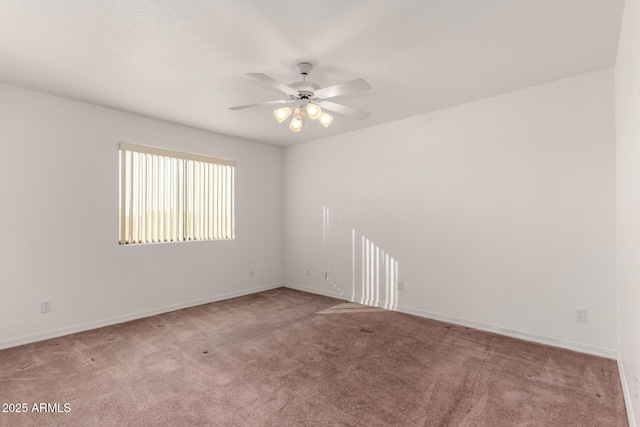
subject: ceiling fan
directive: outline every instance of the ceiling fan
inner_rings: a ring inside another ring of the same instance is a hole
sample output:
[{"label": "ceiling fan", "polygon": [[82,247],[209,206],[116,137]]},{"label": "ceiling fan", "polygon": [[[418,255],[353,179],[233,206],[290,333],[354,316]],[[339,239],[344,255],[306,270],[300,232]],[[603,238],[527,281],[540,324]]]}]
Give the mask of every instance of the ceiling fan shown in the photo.
[{"label": "ceiling fan", "polygon": [[284,122],[289,116],[293,115],[289,128],[295,132],[299,132],[309,119],[317,120],[327,128],[334,118],[328,112],[348,117],[362,120],[367,118],[371,113],[331,101],[335,97],[371,89],[370,84],[360,78],[323,88],[316,84],[305,79],[314,67],[309,63],[303,62],[296,65],[297,70],[302,77],[302,81],[286,85],[264,74],[256,73],[248,73],[247,75],[276,89],[286,95],[288,99],[282,99],[253,104],[231,107],[230,110],[242,110],[280,106],[274,112],[275,119],[280,123]]}]

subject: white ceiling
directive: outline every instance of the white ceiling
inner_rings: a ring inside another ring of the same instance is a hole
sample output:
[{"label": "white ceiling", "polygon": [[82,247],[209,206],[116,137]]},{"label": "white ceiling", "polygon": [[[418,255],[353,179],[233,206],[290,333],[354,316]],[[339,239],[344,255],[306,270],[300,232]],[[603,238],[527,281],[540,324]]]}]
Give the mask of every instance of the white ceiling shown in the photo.
[{"label": "white ceiling", "polygon": [[[63,0],[0,0],[0,81],[40,91],[274,145],[285,146],[371,126],[614,65],[624,0],[312,0]],[[316,66],[308,79],[324,87],[360,77],[374,86],[370,92],[342,97],[340,102],[373,113],[365,121],[336,117],[329,129],[313,122],[297,134],[274,120],[271,110],[231,111],[227,107],[282,98],[245,75],[249,72],[264,73],[287,84],[299,80],[294,65],[306,60]]]}]

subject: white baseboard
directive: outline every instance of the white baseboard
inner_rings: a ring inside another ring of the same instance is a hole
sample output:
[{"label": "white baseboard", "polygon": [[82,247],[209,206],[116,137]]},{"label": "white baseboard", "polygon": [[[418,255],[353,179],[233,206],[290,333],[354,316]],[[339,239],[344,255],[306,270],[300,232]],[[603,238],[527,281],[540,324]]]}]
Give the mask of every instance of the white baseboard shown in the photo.
[{"label": "white baseboard", "polygon": [[[202,299],[189,301],[173,305],[129,314],[101,320],[39,333],[8,340],[0,341],[0,350],[80,332],[112,325],[181,309],[259,292],[284,286],[289,288],[344,300],[351,301],[351,295],[343,294],[337,291],[315,288],[289,283],[278,283],[214,296]],[[517,331],[485,324],[451,316],[426,311],[405,306],[397,306],[396,311],[436,320],[460,325],[534,342],[613,359],[619,358],[616,351],[586,344]]]},{"label": "white baseboard", "polygon": [[633,411],[632,396],[631,390],[629,389],[624,368],[624,366],[620,357],[618,357],[617,362],[620,378],[622,386],[624,399],[628,418],[629,426],[632,427],[637,427],[635,416]]},{"label": "white baseboard", "polygon": [[[617,359],[618,355],[617,351],[587,344],[581,343],[524,332],[482,323],[447,315],[427,311],[405,306],[396,306],[395,311],[468,327],[524,340],[566,349],[612,359]],[[351,295],[345,295],[329,290],[308,287],[289,283],[285,283],[283,286],[298,290],[351,301]],[[383,307],[380,303],[377,307]]]},{"label": "white baseboard", "polygon": [[398,306],[397,311],[418,316],[455,324],[511,337],[552,346],[612,359],[617,359],[617,351],[587,344],[556,338],[524,332],[468,320],[447,315],[412,308],[404,306]]},{"label": "white baseboard", "polygon": [[315,294],[331,297],[338,299],[345,300],[350,300],[350,295],[341,294],[340,292],[336,291],[313,288],[295,284],[285,283],[281,285],[283,286],[292,289]]},{"label": "white baseboard", "polygon": [[282,287],[283,283],[277,283],[214,296],[185,302],[153,309],[81,324],[43,332],[12,339],[0,341],[0,350],[40,341],[59,337],[85,331],[113,325],[151,316],[182,309],[251,294],[263,291]]}]

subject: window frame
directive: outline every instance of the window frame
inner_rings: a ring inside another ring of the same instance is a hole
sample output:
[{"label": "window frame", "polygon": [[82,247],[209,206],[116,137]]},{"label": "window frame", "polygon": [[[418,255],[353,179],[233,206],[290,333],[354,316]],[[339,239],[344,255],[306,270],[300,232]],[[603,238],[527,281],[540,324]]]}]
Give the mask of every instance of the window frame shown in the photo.
[{"label": "window frame", "polygon": [[235,240],[235,160],[135,144],[120,142],[118,146],[119,152],[119,245],[130,245],[194,241]]}]

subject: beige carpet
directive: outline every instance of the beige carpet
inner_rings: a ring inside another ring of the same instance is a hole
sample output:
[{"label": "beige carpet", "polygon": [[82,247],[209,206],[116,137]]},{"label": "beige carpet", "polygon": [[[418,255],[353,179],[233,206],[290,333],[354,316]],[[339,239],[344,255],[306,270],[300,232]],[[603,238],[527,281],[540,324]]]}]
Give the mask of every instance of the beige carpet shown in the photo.
[{"label": "beige carpet", "polygon": [[[183,310],[61,338],[0,351],[0,401],[4,403],[27,403],[28,413],[0,413],[0,426],[36,425],[41,426],[209,425],[216,426],[523,426],[626,426],[627,422],[616,362],[609,360],[398,313],[381,310],[369,310],[329,298],[283,288]],[[49,403],[48,409],[62,412],[32,412],[34,404]]]}]

